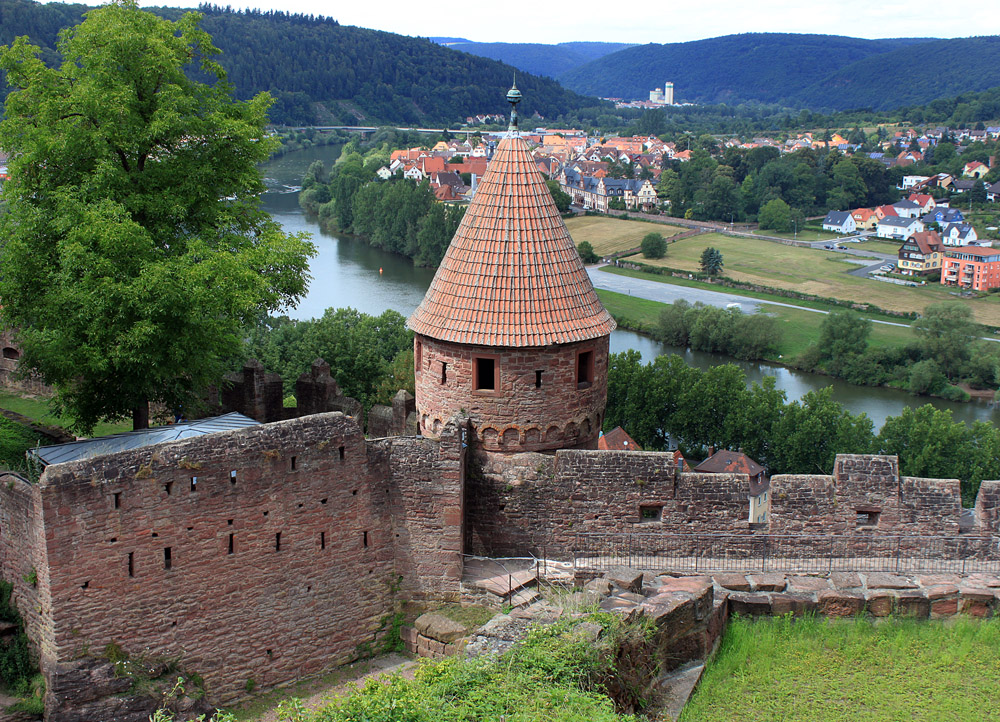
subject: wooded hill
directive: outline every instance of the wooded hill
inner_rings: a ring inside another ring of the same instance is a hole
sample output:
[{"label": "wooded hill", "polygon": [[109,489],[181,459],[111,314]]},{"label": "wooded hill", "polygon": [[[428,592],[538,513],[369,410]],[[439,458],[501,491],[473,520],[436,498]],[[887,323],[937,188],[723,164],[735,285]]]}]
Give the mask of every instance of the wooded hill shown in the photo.
[{"label": "wooded hill", "polygon": [[[276,98],[270,118],[278,124],[304,124],[319,123],[361,125],[391,123],[421,125],[455,123],[478,113],[507,113],[510,107],[503,101],[516,69],[500,62],[453,51],[428,40],[338,24],[335,19],[270,11],[239,11],[202,4],[203,26],[222,53],[220,60],[239,98],[247,98],[261,91],[270,91]],[[0,0],[0,42],[9,43],[15,36],[27,35],[44,50],[43,57],[48,63],[56,60],[55,47],[58,30],[78,23],[89,6],[52,3],[44,5],[28,0]],[[602,105],[597,101],[567,90],[553,80],[518,72],[517,82],[525,97],[518,109],[525,118],[537,113],[551,122],[564,114]],[[186,11],[174,8],[152,8],[155,13],[174,20]]]},{"label": "wooded hill", "polygon": [[605,97],[648,98],[648,92],[668,81],[675,83],[675,99],[679,102],[739,104],[745,102],[760,102],[825,111],[863,108],[887,110],[1000,85],[1000,36],[943,40],[911,38],[874,40],[835,36],[767,33],[733,35],[690,42],[636,46],[612,53],[558,76],[566,86],[578,92]]},{"label": "wooded hill", "polygon": [[555,44],[525,43],[493,43],[475,42],[457,38],[444,38],[436,37],[430,39],[456,50],[501,61],[526,72],[556,78],[560,75],[606,55],[632,46],[633,44],[596,42],[570,42]]}]

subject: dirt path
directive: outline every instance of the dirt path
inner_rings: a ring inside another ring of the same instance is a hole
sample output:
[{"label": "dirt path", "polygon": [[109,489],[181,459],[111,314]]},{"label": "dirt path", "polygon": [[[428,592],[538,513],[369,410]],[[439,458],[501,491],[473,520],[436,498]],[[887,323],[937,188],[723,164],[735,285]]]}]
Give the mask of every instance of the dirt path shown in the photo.
[{"label": "dirt path", "polygon": [[369,678],[398,673],[411,679],[418,661],[398,654],[390,654],[347,665],[337,670],[335,674],[300,683],[294,687],[286,689],[267,698],[267,709],[255,715],[239,716],[248,722],[278,722],[277,707],[282,700],[294,697],[298,697],[308,710],[315,710],[346,694],[353,684],[362,685]]}]

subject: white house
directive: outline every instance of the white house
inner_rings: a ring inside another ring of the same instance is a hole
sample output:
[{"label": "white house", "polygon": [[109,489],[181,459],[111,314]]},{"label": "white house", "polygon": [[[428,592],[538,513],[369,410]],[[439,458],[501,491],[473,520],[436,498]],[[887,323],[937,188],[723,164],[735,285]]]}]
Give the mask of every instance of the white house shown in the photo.
[{"label": "white house", "polygon": [[824,219],[822,227],[825,230],[831,231],[843,234],[854,233],[857,227],[855,220],[850,212],[844,211],[830,211]]},{"label": "white house", "polygon": [[376,171],[376,175],[383,180],[387,180],[392,177],[392,171],[386,166],[382,166]]},{"label": "white house", "polygon": [[923,213],[921,206],[910,200],[902,200],[892,204],[892,206],[900,217],[907,218],[917,218]]},{"label": "white house", "polygon": [[974,228],[971,224],[963,223],[949,223],[942,229],[941,236],[943,244],[949,246],[963,246],[968,245],[972,242],[978,241],[978,237]]},{"label": "white house", "polygon": [[902,181],[901,188],[904,190],[910,189],[917,185],[929,180],[929,176],[911,175],[904,175]]},{"label": "white house", "polygon": [[884,238],[903,241],[908,240],[913,234],[924,230],[924,225],[922,221],[917,218],[908,218],[887,216],[878,222],[876,235],[880,238]]}]

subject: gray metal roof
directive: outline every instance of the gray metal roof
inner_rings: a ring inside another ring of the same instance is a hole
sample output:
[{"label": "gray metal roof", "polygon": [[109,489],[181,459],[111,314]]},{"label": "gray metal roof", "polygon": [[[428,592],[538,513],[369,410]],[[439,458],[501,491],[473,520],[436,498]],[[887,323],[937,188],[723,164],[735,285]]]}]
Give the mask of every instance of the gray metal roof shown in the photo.
[{"label": "gray metal roof", "polygon": [[93,458],[99,456],[142,447],[258,425],[258,421],[236,412],[232,412],[224,415],[111,435],[32,449],[28,453],[42,462],[44,466]]}]

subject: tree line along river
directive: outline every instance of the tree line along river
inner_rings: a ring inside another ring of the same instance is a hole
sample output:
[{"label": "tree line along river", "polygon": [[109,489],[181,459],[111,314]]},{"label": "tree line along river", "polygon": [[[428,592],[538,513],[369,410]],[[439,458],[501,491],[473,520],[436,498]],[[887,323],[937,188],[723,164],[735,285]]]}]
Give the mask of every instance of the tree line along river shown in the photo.
[{"label": "tree line along river", "polygon": [[[352,307],[375,316],[390,308],[408,317],[420,302],[434,274],[434,269],[414,267],[410,259],[376,249],[357,239],[322,233],[317,222],[307,217],[299,207],[297,188],[306,169],[314,160],[322,160],[330,167],[340,151],[340,146],[325,146],[286,153],[261,167],[269,190],[263,197],[264,207],[287,231],[311,233],[318,252],[310,264],[311,283],[307,294],[287,315],[302,319],[320,316],[329,307]],[[829,377],[761,363],[737,361],[728,357],[667,346],[634,332],[617,330],[611,336],[611,352],[637,349],[648,362],[661,353],[680,353],[690,365],[705,369],[722,363],[735,363],[743,369],[749,382],[760,382],[766,375],[775,377],[777,387],[785,392],[789,400],[799,399],[810,390],[834,386],[833,397],[853,413],[867,413],[878,430],[887,416],[897,416],[905,406],[917,407],[929,403],[940,409],[951,409],[955,419],[970,422],[977,420],[1000,421],[1000,412],[991,404],[979,402],[961,403],[911,395],[895,389],[857,386]]]}]

